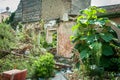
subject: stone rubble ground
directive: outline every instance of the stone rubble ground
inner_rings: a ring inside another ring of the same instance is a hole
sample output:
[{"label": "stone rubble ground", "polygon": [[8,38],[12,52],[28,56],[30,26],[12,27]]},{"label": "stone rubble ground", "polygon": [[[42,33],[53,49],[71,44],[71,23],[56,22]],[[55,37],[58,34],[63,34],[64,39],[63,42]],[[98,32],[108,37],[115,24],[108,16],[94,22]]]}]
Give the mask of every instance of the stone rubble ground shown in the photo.
[{"label": "stone rubble ground", "polygon": [[61,72],[59,72],[54,76],[56,77],[49,79],[52,80],[68,80],[63,76],[65,75]]}]

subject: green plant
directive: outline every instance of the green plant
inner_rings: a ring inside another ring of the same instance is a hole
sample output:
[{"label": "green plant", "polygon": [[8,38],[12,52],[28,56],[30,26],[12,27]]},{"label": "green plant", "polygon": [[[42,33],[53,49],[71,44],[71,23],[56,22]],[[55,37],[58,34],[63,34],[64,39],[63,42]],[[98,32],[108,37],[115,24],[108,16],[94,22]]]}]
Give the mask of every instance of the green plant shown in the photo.
[{"label": "green plant", "polygon": [[[15,32],[14,30],[13,30],[11,26],[5,23],[1,23],[0,26],[0,57],[1,58],[0,61],[0,72],[6,71],[15,68],[22,70],[23,69],[27,69],[27,78],[32,78],[36,77],[34,75],[36,72],[34,68],[34,67],[37,68],[32,64],[34,64],[34,60],[36,60],[38,56],[40,56],[42,54],[46,53],[46,49],[49,45],[46,46],[47,42],[46,44],[45,37],[45,32],[41,33],[42,32],[37,29],[31,28],[27,28],[23,27],[23,26],[20,22],[18,25]],[[44,61],[48,64],[51,63],[48,67],[49,72],[51,73],[47,73],[45,74],[50,74],[46,76],[52,75],[52,65],[54,65],[54,63],[53,56],[48,53],[45,55],[48,55],[48,59],[47,57],[43,57],[46,58],[51,61]],[[4,54],[1,53],[1,50],[5,51],[6,53],[6,51],[10,53],[10,54],[5,55],[4,58],[3,57]],[[24,50],[25,52],[27,48],[29,50],[29,54],[24,54]],[[23,54],[19,54],[19,50],[23,49],[24,48]],[[10,51],[14,52],[15,54],[15,56],[12,52],[11,54]],[[28,46],[28,47],[25,46],[29,45]],[[50,66],[51,69],[49,69]],[[44,70],[43,74],[45,72]],[[53,64],[52,62],[53,59]],[[48,62],[50,63],[47,63]]]},{"label": "green plant", "polygon": [[13,29],[12,29],[10,25],[4,23],[0,23],[0,50],[9,50],[14,47],[15,43],[14,45],[15,39],[14,35],[15,37],[14,33],[15,34]]},{"label": "green plant", "polygon": [[4,22],[3,20],[4,23],[9,24],[10,24],[13,29],[16,29],[16,27],[19,23],[19,22],[15,20],[15,12],[14,12],[12,13],[11,14],[9,18],[8,16],[7,20],[6,18]]},{"label": "green plant", "polygon": [[51,77],[53,75],[54,69],[54,65],[55,63],[53,58],[54,58],[52,54],[48,53],[44,54],[46,55],[41,55],[38,60],[36,60],[34,65],[35,67],[35,73],[37,77],[46,78]]},{"label": "green plant", "polygon": [[[115,41],[113,40],[117,40],[116,34],[115,31],[107,24],[111,24],[111,21],[107,18],[102,17],[104,18],[102,18],[98,17],[98,13],[99,14],[105,13],[105,10],[101,8],[98,8],[94,6],[81,11],[81,15],[77,18],[76,25],[72,27],[73,32],[74,30],[74,35],[72,36],[71,37],[73,43],[75,43],[75,49],[77,49],[79,51],[81,59],[82,59],[83,63],[85,66],[86,71],[89,73],[90,73],[92,69],[95,70],[99,71],[103,71],[104,69],[102,70],[97,70],[100,69],[105,67],[101,64],[101,60],[103,56],[106,57],[108,57],[116,55],[115,47],[111,45],[113,45],[118,46],[114,43]],[[102,74],[102,72],[98,72],[95,74],[97,75],[97,73],[100,73]],[[102,76],[100,74],[97,76]],[[90,67],[92,66],[94,65],[94,67]],[[105,64],[105,61],[104,62]]]},{"label": "green plant", "polygon": [[57,32],[54,32],[52,36],[53,38],[53,43],[52,41],[53,48],[56,48],[57,42]]},{"label": "green plant", "polygon": [[15,12],[11,13],[11,15],[7,20],[6,18],[5,23],[10,24],[14,21]]},{"label": "green plant", "polygon": [[[120,71],[120,58],[114,57],[108,58],[104,57],[103,59],[102,57],[101,63],[107,71],[111,71],[118,72]],[[106,60],[106,64],[105,62]]]},{"label": "green plant", "polygon": [[19,57],[15,55],[11,54],[7,55],[5,58],[1,59],[0,60],[0,73],[5,72],[3,71],[8,71],[14,69],[19,69],[20,70],[27,69],[27,78],[33,78],[34,76],[34,72],[35,72],[33,64],[34,64],[35,58],[31,55],[27,56],[27,58],[25,57],[19,56]]}]

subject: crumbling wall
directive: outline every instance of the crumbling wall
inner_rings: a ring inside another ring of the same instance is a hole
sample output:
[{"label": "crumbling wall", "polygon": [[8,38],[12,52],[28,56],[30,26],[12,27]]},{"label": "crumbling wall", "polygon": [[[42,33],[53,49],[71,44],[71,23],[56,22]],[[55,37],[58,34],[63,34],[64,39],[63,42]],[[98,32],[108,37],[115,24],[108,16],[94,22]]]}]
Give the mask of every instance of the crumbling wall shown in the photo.
[{"label": "crumbling wall", "polygon": [[53,41],[53,34],[58,31],[57,30],[56,28],[47,28],[46,31],[47,35],[46,33],[46,40],[48,43],[52,43]]},{"label": "crumbling wall", "polygon": [[117,18],[110,18],[111,20],[118,24],[120,24],[120,17],[115,17]]},{"label": "crumbling wall", "polygon": [[70,40],[70,35],[71,37],[72,33],[71,27],[76,23],[74,22],[63,22],[63,24],[62,22],[58,28],[57,33],[58,31],[58,37],[57,41],[58,39],[58,44],[57,51],[58,55],[60,55],[66,57],[71,57],[71,53],[73,46],[73,45]]},{"label": "crumbling wall", "polygon": [[71,14],[77,14],[75,15],[79,14],[79,10],[85,9],[86,8],[90,6],[91,4],[91,0],[72,0],[71,5]]},{"label": "crumbling wall", "polygon": [[73,13],[71,14],[75,14],[79,13],[80,8],[81,9],[84,9],[90,5],[91,0],[87,1],[89,0],[83,0],[85,1],[81,0],[21,0],[19,5],[16,11],[16,15],[15,16],[16,20],[20,21],[27,22],[39,21],[41,18],[48,21],[49,20],[58,19],[58,18],[62,19],[62,18],[65,13],[69,14]]},{"label": "crumbling wall", "polygon": [[35,30],[34,33],[35,31],[37,35],[39,31],[42,32],[43,30],[43,25],[39,22],[30,22],[32,23],[27,23],[23,24],[24,29],[29,31],[27,32],[31,34],[31,31],[34,30]]},{"label": "crumbling wall", "polygon": [[28,22],[39,21],[40,20],[41,6],[41,0],[34,0],[36,1],[32,0],[23,0],[22,4],[23,6],[22,5],[23,9],[23,22]]},{"label": "crumbling wall", "polygon": [[15,12],[15,21],[22,21],[22,3],[21,0],[18,6],[16,11]]},{"label": "crumbling wall", "polygon": [[62,17],[65,12],[68,13],[69,10],[70,12],[70,4],[71,4],[70,0],[42,0],[42,16],[41,14],[42,19],[47,20],[57,19]]},{"label": "crumbling wall", "polygon": [[15,18],[16,21],[29,22],[39,21],[40,20],[41,12],[41,0],[21,0],[16,11]]}]

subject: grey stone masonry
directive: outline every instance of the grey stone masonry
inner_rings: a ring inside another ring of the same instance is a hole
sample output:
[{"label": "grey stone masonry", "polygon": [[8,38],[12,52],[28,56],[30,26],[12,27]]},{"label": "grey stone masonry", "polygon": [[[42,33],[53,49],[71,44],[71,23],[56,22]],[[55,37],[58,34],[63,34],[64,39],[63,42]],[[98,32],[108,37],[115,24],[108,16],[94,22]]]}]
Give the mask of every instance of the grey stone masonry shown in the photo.
[{"label": "grey stone masonry", "polygon": [[22,21],[22,2],[20,0],[20,2],[17,9],[15,13],[15,21]]},{"label": "grey stone masonry", "polygon": [[67,15],[71,14],[75,15],[79,13],[79,9],[83,9],[89,6],[90,5],[90,1],[92,0],[21,0],[19,5],[16,11],[15,20],[17,21],[26,22],[30,22],[39,21],[41,19],[48,21],[48,20],[59,19],[57,18],[62,19],[64,15],[65,14],[69,14]]},{"label": "grey stone masonry", "polygon": [[36,21],[40,20],[41,6],[41,0],[23,0],[22,5],[23,3],[23,12],[22,10],[23,16],[23,22],[27,22]]},{"label": "grey stone masonry", "polygon": [[71,14],[74,14],[72,15],[77,14],[78,15],[80,10],[84,9],[90,6],[91,4],[91,0],[72,0],[71,7]]},{"label": "grey stone masonry", "polygon": [[41,0],[21,0],[15,13],[15,21],[28,22],[32,22],[40,20],[41,6]]}]

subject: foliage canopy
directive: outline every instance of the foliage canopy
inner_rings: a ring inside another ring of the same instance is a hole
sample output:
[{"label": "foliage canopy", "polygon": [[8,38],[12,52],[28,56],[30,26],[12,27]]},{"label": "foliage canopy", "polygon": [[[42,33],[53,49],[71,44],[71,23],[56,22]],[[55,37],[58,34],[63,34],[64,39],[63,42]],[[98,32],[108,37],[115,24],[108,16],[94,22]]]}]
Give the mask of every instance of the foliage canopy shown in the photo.
[{"label": "foliage canopy", "polygon": [[[77,49],[79,51],[80,55],[80,60],[81,58],[83,62],[86,66],[86,70],[91,70],[90,66],[95,64],[96,68],[103,67],[101,68],[105,69],[105,67],[106,66],[102,65],[107,63],[102,59],[105,58],[109,61],[109,59],[110,59],[117,55],[117,53],[114,46],[117,46],[116,42],[114,41],[117,40],[117,36],[115,31],[112,29],[110,25],[107,25],[111,23],[111,21],[107,18],[104,17],[100,18],[99,19],[98,15],[107,12],[104,9],[95,7],[96,6],[93,6],[79,12],[81,13],[79,17],[77,18],[76,25],[73,26],[72,29],[74,33],[73,37],[72,35],[71,38],[73,43],[75,43],[75,49]],[[76,64],[78,67],[79,62]],[[108,67],[110,68],[109,64]],[[111,56],[113,57],[110,57]]]}]

